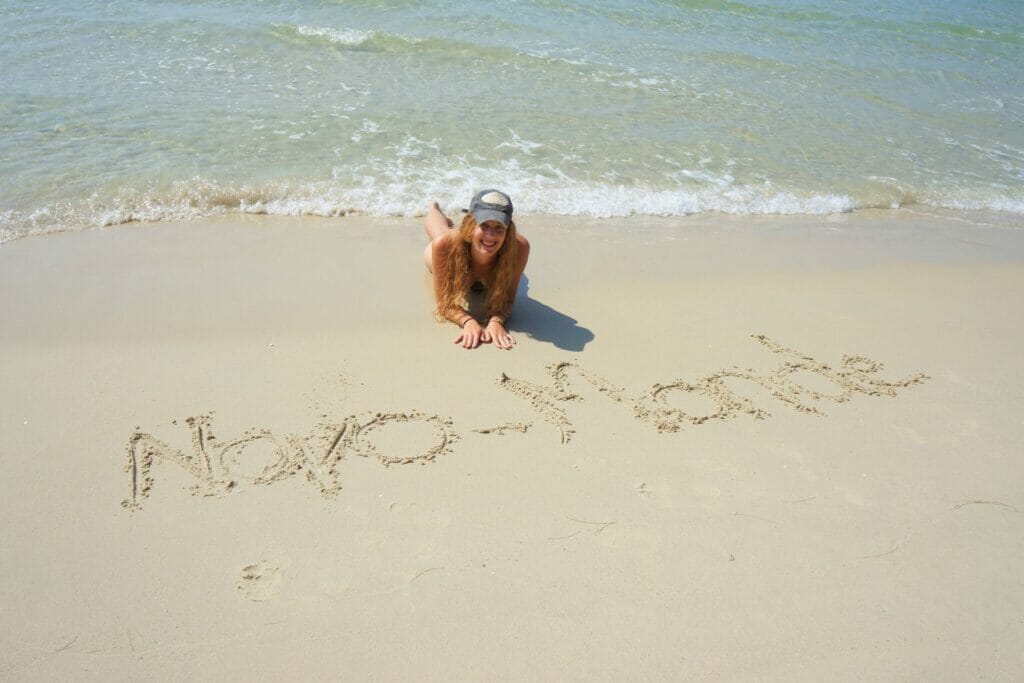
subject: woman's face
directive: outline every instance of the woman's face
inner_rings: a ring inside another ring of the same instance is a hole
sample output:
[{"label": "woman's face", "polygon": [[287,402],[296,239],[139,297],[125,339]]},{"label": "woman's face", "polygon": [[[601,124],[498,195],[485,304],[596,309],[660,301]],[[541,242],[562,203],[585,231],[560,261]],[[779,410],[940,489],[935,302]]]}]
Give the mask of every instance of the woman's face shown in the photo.
[{"label": "woman's face", "polygon": [[472,243],[473,251],[488,260],[492,258],[499,252],[506,238],[507,230],[503,225],[495,221],[487,221],[482,224],[478,224],[474,229],[472,239]]}]

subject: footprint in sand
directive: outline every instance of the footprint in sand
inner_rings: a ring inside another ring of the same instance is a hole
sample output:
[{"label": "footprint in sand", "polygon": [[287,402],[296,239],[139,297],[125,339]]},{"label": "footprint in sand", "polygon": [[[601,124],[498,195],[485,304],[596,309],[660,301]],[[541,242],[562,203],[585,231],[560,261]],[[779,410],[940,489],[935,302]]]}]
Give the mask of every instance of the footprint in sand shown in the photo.
[{"label": "footprint in sand", "polygon": [[281,581],[281,570],[277,567],[270,565],[264,561],[246,566],[242,570],[236,586],[242,596],[252,601],[265,601],[274,597],[278,594]]}]

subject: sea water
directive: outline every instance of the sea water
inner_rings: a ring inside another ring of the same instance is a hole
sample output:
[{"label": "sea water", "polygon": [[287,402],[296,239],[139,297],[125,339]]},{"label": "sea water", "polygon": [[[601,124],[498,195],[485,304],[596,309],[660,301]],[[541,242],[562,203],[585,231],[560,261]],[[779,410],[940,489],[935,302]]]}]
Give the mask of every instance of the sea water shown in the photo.
[{"label": "sea water", "polygon": [[413,215],[433,197],[449,208],[462,206],[477,189],[494,186],[511,193],[519,211],[583,216],[684,215],[701,212],[815,214],[915,205],[1024,213],[1024,4],[1019,0],[908,1],[884,0],[522,0],[427,2],[399,0],[5,0],[0,9],[0,242],[25,234],[144,220],[195,218],[221,213]]}]

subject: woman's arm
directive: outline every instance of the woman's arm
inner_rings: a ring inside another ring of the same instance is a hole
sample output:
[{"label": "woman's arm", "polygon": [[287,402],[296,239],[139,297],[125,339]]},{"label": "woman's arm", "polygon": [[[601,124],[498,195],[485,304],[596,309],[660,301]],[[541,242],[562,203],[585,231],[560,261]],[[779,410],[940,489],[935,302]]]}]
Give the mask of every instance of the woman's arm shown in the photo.
[{"label": "woman's arm", "polygon": [[448,276],[447,269],[447,262],[448,250],[454,247],[452,233],[446,232],[431,240],[431,259],[437,310],[440,315],[460,327],[462,331],[453,342],[467,348],[476,348],[482,341],[483,329],[468,311],[460,306],[454,305],[446,302],[443,296],[443,284]]},{"label": "woman's arm", "polygon": [[493,341],[498,348],[509,350],[516,343],[514,338],[509,334],[505,326],[506,319],[511,313],[520,281],[528,261],[530,246],[525,237],[517,234],[516,238],[518,243],[518,261],[514,284],[509,294],[509,300],[499,309],[504,311],[504,315],[493,315],[488,322],[487,326],[482,335],[482,341],[487,342]]}]

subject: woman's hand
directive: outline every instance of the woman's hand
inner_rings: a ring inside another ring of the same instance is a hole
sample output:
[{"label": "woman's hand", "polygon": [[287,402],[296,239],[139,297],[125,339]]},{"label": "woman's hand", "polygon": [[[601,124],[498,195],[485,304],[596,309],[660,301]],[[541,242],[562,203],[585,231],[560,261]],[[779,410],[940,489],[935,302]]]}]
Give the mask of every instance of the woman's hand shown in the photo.
[{"label": "woman's hand", "polygon": [[455,344],[459,344],[466,349],[472,349],[478,347],[482,341],[490,341],[484,339],[485,332],[476,320],[471,318],[464,325],[459,335],[454,341]]},{"label": "woman's hand", "polygon": [[493,342],[500,349],[511,350],[516,343],[513,337],[506,330],[502,322],[496,319],[489,320],[487,328],[482,332],[481,341],[486,342]]}]

